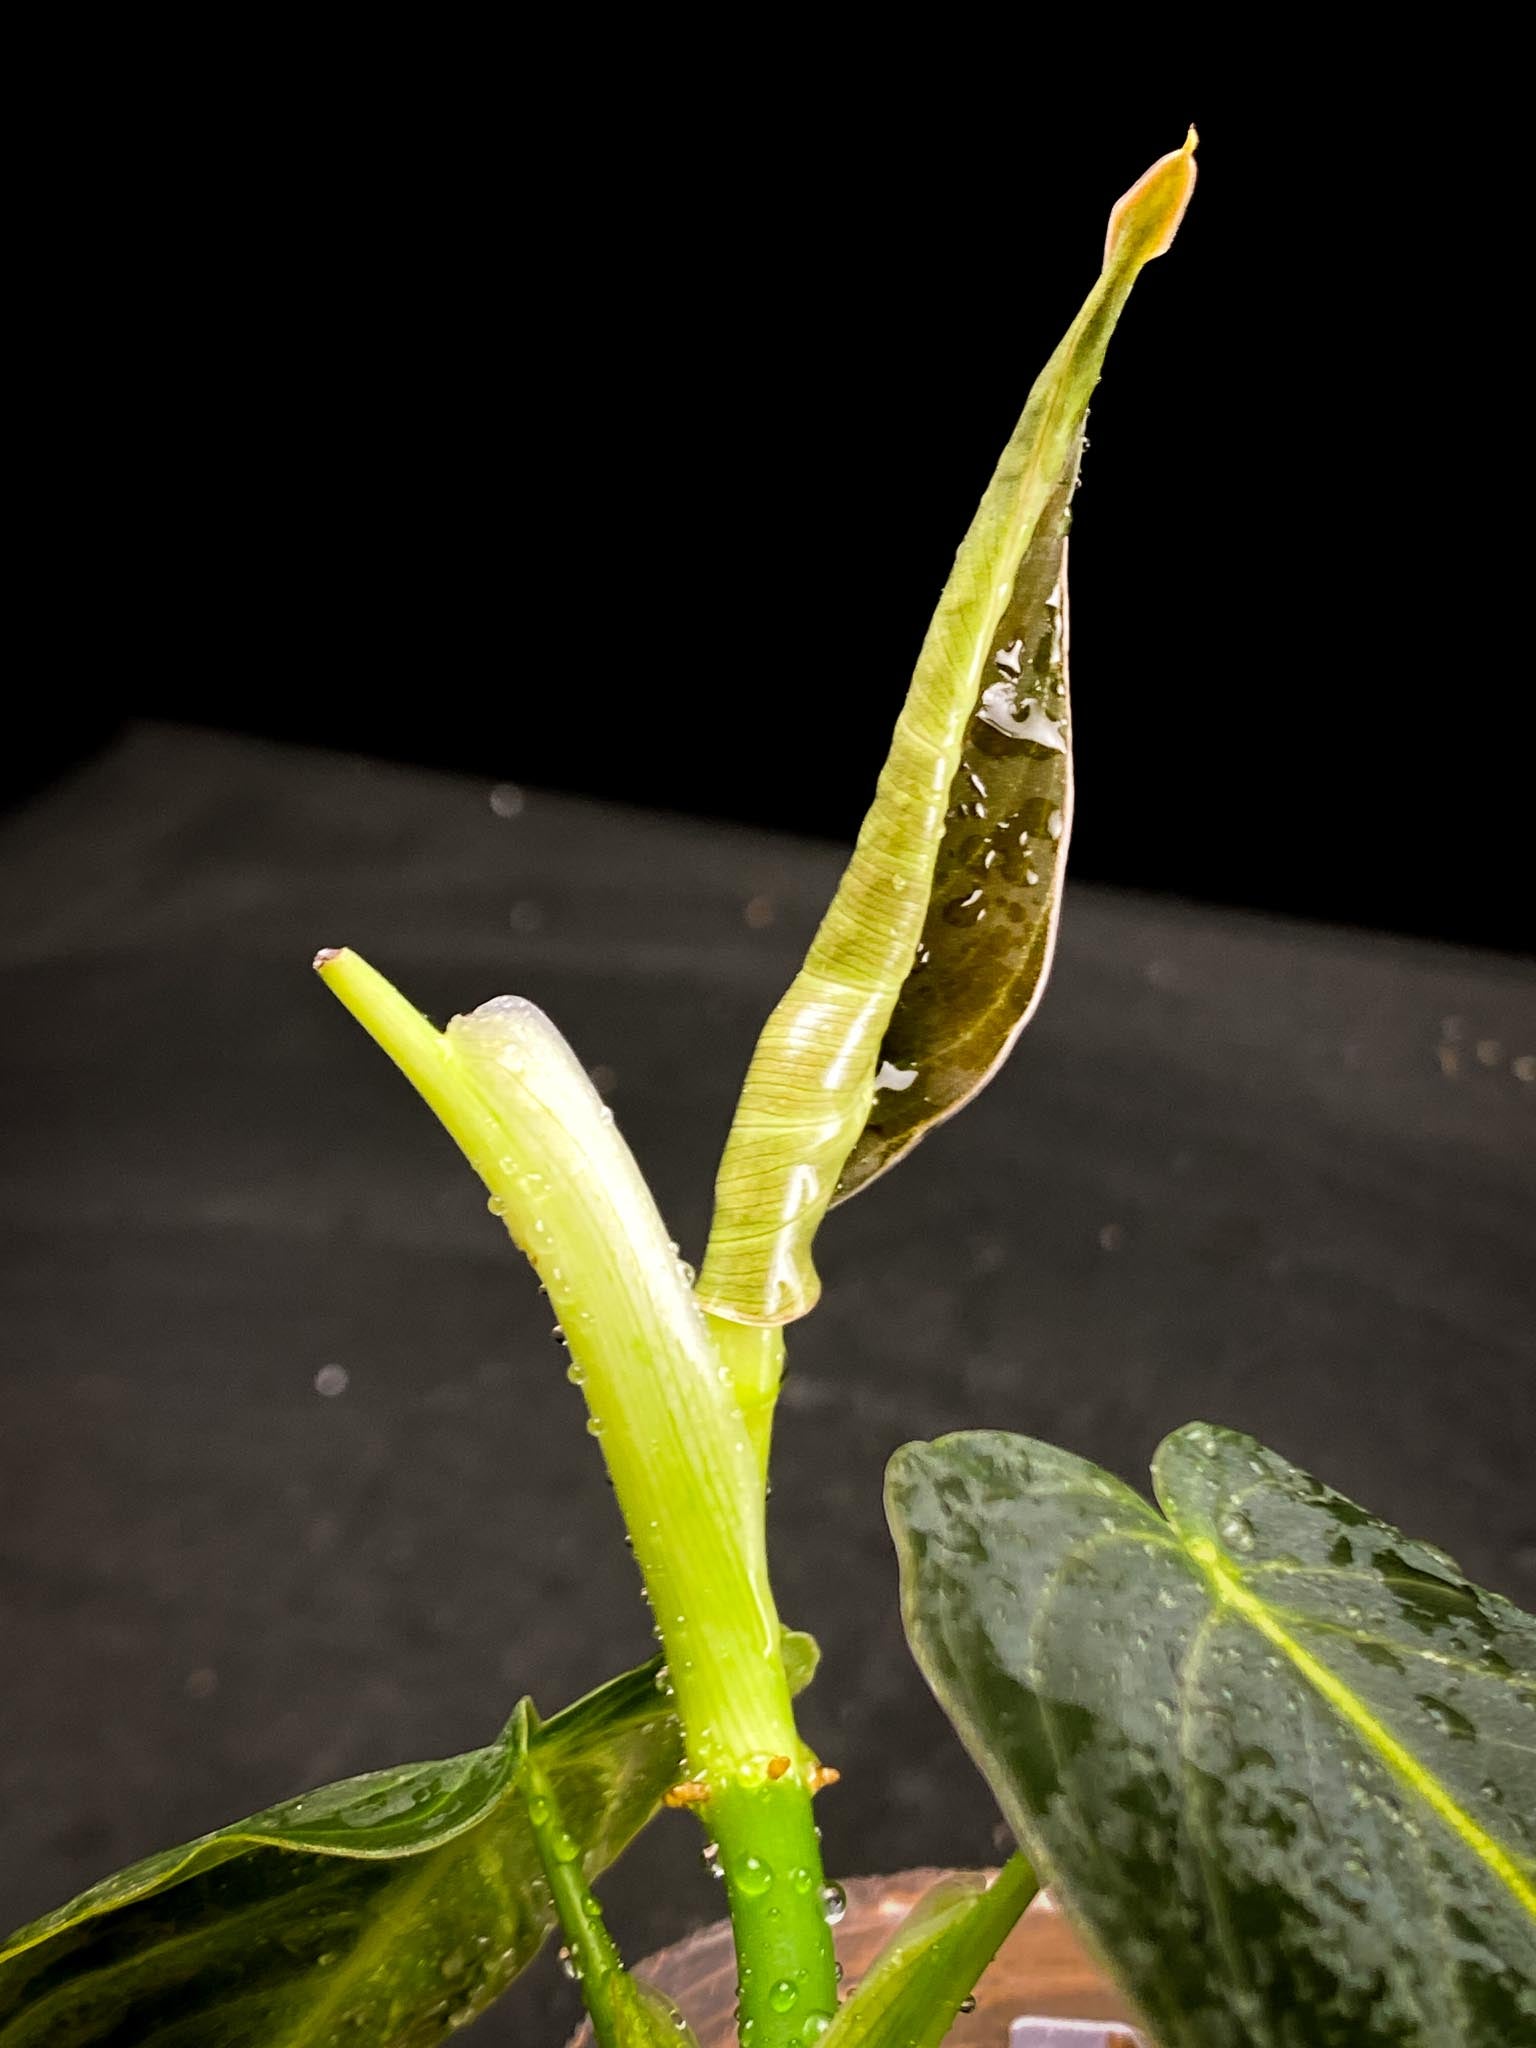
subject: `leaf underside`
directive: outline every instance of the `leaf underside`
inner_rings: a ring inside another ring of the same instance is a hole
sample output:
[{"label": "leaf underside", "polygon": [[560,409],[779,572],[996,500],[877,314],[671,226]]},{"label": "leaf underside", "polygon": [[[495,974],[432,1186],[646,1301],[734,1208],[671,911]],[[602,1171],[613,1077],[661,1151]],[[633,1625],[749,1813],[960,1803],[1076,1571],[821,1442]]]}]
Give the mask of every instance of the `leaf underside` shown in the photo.
[{"label": "leaf underside", "polygon": [[1145,2014],[1163,2048],[1504,2048],[1536,2042],[1536,1619],[1468,1582],[1445,1554],[1409,1539],[1243,1435],[1195,1424],[1166,1441],[1153,1467],[1162,1516],[1108,1474],[1062,1451],[1002,1433],[970,1433],[903,1449],[891,1463],[887,1503],[902,1562],[904,1615],[915,1655],[1031,1856]]},{"label": "leaf underside", "polygon": [[[117,1874],[16,1934],[0,1949],[0,2048],[331,2048],[425,2048],[484,2009],[532,1959],[555,1919],[520,1785],[526,1702],[493,1744],[457,1758],[375,1772],[303,1796]],[[537,1728],[533,1741],[590,1879],[609,1865],[654,1813],[681,1765],[681,1733],[657,1688],[658,1661],[613,1681]],[[786,1664],[802,1683],[815,1664],[810,1639],[785,1633]]]},{"label": "leaf underside", "polygon": [[1080,435],[1014,578],[1012,595],[998,625],[987,681],[969,721],[936,858],[921,937],[882,1040],[872,1107],[837,1184],[839,1202],[861,1189],[984,1087],[1007,1056],[1043,994],[1056,934],[1072,810],[1067,538],[1083,443]]}]

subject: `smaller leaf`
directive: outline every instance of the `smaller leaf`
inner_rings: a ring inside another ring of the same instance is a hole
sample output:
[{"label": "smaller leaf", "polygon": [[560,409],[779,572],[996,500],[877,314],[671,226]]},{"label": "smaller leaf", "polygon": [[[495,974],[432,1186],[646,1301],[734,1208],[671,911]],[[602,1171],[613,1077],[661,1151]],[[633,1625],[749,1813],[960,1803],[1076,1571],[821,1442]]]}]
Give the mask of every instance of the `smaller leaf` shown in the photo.
[{"label": "smaller leaf", "polygon": [[979,1875],[961,1874],[941,1880],[918,1901],[820,2039],[824,2048],[938,2048],[951,2029],[957,2012],[1038,1888],[1033,1874],[1022,1856],[1015,1855],[990,1887]]},{"label": "smaller leaf", "polygon": [[[380,2048],[426,2048],[489,2004],[533,1957],[555,1919],[518,1778],[528,1709],[523,1703],[493,1744],[454,1759],[384,1770],[314,1791],[118,1873],[13,1935],[0,1949],[0,2048],[313,2048],[336,2038]],[[536,1748],[589,1877],[607,1867],[655,1812],[681,1766],[682,1736],[657,1687],[659,1659],[598,1689],[539,1728]],[[818,1654],[812,1639],[786,1630],[782,1647],[792,1684],[808,1682]]]}]

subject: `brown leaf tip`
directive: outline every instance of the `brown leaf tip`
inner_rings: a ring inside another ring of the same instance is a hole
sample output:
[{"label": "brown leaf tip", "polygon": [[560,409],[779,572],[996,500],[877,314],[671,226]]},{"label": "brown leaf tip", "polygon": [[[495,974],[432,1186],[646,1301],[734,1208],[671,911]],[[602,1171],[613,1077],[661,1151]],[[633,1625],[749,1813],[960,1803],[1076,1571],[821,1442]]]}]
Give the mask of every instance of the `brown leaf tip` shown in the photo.
[{"label": "brown leaf tip", "polygon": [[322,971],[340,957],[343,949],[334,947],[323,947],[315,954],[312,964],[315,971]]}]

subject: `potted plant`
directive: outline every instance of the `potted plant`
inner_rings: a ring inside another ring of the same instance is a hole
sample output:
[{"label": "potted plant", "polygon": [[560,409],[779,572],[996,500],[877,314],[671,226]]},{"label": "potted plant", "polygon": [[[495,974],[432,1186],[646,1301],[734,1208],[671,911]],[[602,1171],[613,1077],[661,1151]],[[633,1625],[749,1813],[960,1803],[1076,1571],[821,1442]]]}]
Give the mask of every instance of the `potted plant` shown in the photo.
[{"label": "potted plant", "polygon": [[1027,403],[941,596],[859,845],[799,975],[763,1031],[719,1171],[713,1228],[699,1274],[683,1264],[634,1159],[574,1053],[531,1003],[499,997],[436,1029],[354,952],[323,950],[319,975],[413,1083],[467,1156],[553,1305],[654,1614],[658,1657],[545,1720],[526,1698],[485,1749],[324,1787],[121,1872],[12,1937],[0,1957],[0,2048],[118,2044],[428,2044],[475,2018],[558,1929],[601,2048],[687,2040],[691,2018],[622,1964],[591,1885],[662,1807],[695,1814],[729,1908],[741,2048],[932,2048],[1044,1882],[1162,2047],[1517,2044],[1536,2038],[1536,1621],[1246,1435],[1200,1423],[1174,1433],[1157,1456],[1155,1508],[1117,1478],[1043,1442],[980,1430],[897,1450],[886,1487],[910,1646],[1020,1844],[1001,1872],[922,1886],[852,1990],[839,1983],[834,1933],[846,1899],[824,1870],[812,1801],[838,1774],[800,1739],[792,1702],[817,1662],[811,1640],[782,1626],[769,1580],[764,1505],[786,1327],[816,1305],[813,1240],[826,1212],[893,1166],[994,1073],[1041,996],[1050,963],[1072,814],[1066,591],[1067,533],[1087,410],[1110,334],[1143,264],[1169,247],[1194,184],[1193,138],[1146,173],[1113,211],[1101,274]]}]

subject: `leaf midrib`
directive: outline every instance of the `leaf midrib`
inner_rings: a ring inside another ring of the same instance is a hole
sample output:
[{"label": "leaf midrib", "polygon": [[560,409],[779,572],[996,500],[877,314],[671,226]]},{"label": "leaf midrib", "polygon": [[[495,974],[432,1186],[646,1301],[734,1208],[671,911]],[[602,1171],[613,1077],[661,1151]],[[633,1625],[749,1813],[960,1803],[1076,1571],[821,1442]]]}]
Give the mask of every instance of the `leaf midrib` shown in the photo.
[{"label": "leaf midrib", "polygon": [[1287,1658],[1302,1676],[1377,1754],[1388,1769],[1456,1835],[1463,1845],[1485,1865],[1536,1921],[1536,1885],[1526,1878],[1506,1849],[1480,1826],[1398,1738],[1394,1736],[1341,1679],[1290,1635],[1262,1600],[1229,1569],[1215,1542],[1202,1536],[1187,1541],[1188,1554],[1204,1573],[1215,1599],[1238,1614]]}]

